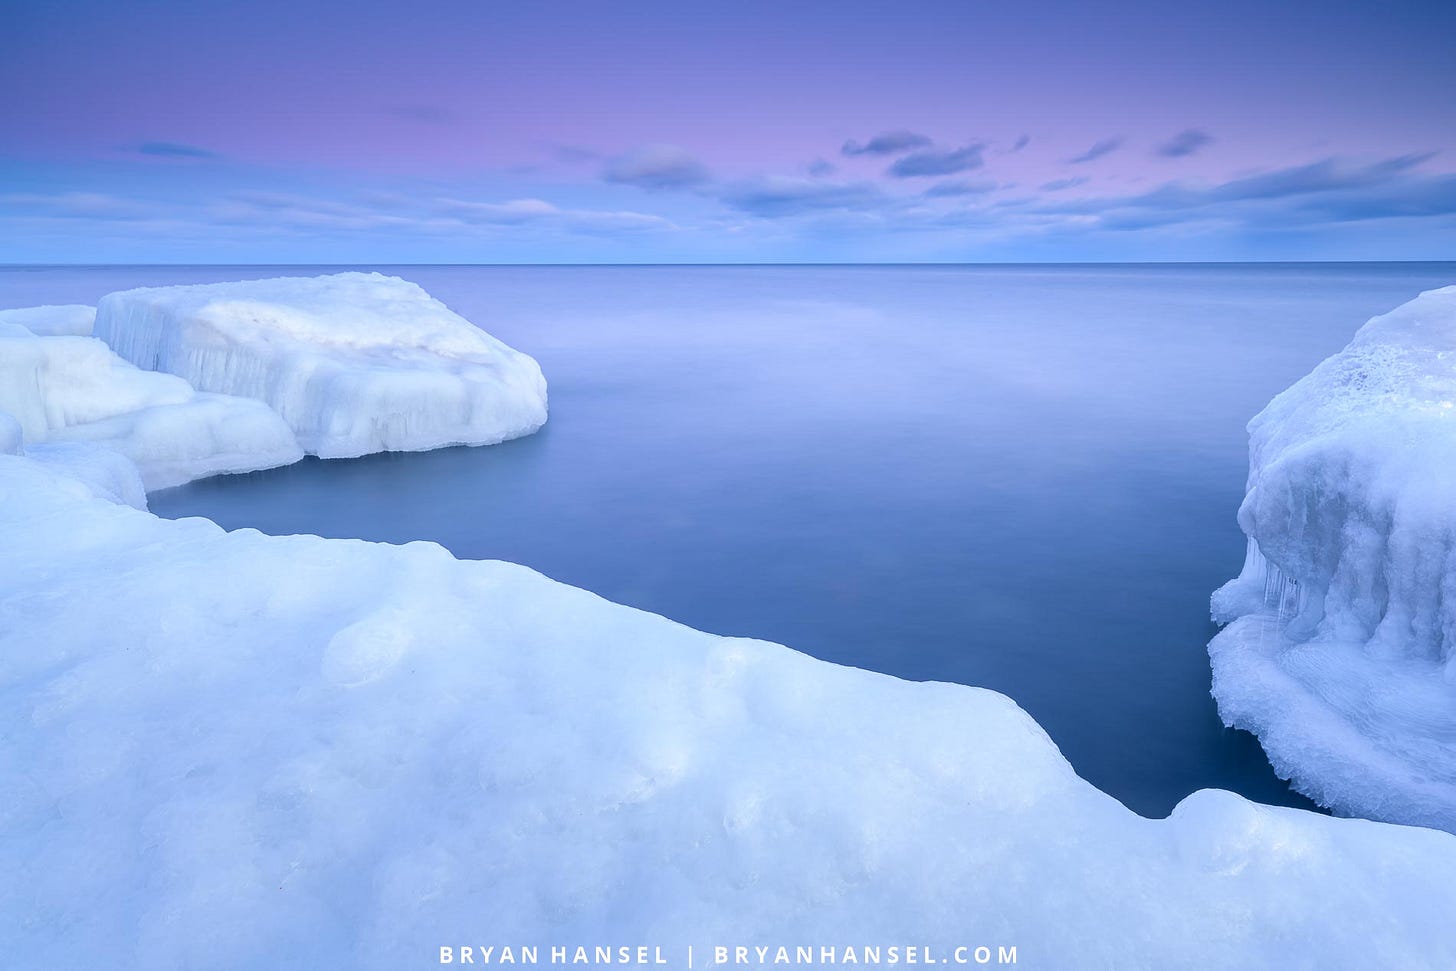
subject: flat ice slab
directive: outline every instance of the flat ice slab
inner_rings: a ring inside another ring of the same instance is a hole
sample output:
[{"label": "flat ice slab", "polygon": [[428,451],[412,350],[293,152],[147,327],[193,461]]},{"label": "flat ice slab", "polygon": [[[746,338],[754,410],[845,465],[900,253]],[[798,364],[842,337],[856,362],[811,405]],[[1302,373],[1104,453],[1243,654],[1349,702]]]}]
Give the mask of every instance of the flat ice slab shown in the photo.
[{"label": "flat ice slab", "polygon": [[140,370],[117,356],[99,339],[74,336],[41,337],[13,323],[0,325],[0,410],[14,416],[23,432],[23,449],[42,442],[84,441],[108,447],[134,462],[148,491],[220,473],[251,471],[292,463],[304,455],[286,423],[266,405],[246,398],[199,393],[180,377]]},{"label": "flat ice slab", "polygon": [[553,945],[661,945],[672,967],[709,964],[711,945],[930,947],[932,959],[975,966],[975,947],[1017,948],[1017,966],[1040,968],[1456,968],[1456,836],[1257,805],[1225,792],[1195,792],[1164,821],[1140,818],[1078,777],[1036,723],[1003,695],[959,685],[911,682],[822,662],[766,642],[707,635],[499,562],[458,561],[433,543],[396,546],[224,530],[203,519],[168,521],[99,499],[25,457],[0,457],[0,874],[0,954],[23,968],[437,968],[441,946],[537,946],[544,965]]},{"label": "flat ice slab", "polygon": [[90,336],[93,332],[97,308],[86,305],[48,305],[26,308],[0,309],[0,324],[14,324],[24,327],[38,336]]},{"label": "flat ice slab", "polygon": [[460,444],[490,444],[532,433],[546,421],[546,384],[537,363],[471,324],[413,283],[379,274],[350,272],[329,276],[138,289],[108,295],[100,301],[95,332],[125,358],[142,368],[180,375],[201,390],[244,396],[266,402],[285,418],[307,452],[325,457],[345,457],[390,450],[414,451]]},{"label": "flat ice slab", "polygon": [[1210,643],[1216,699],[1225,722],[1257,733],[1275,769],[1308,796],[1340,813],[1456,830],[1456,286],[1428,292],[1363,326],[1348,346],[1273,400],[1250,424],[1250,477],[1238,521],[1252,542],[1243,572],[1213,596],[1214,617],[1230,625]]}]

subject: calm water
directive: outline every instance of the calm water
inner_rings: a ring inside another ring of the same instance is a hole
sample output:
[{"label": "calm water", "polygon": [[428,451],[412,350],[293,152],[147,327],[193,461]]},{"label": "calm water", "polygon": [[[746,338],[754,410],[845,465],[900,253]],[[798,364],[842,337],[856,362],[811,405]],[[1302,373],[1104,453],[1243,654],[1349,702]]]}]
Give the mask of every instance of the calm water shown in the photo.
[{"label": "calm water", "polygon": [[[551,386],[551,420],[540,435],[502,446],[324,462],[194,484],[152,496],[152,509],[166,517],[204,515],[226,526],[389,541],[436,540],[464,558],[502,558],[705,630],[780,641],[819,657],[905,677],[980,684],[1008,693],[1038,719],[1082,775],[1142,813],[1161,816],[1193,789],[1222,786],[1266,802],[1308,806],[1272,775],[1254,739],[1220,727],[1209,693],[1207,595],[1241,566],[1244,544],[1234,520],[1246,472],[1244,424],[1269,398],[1346,342],[1360,322],[1431,287],[1456,282],[1456,264],[1318,266],[601,268],[408,267],[397,270],[542,364]],[[124,286],[278,275],[261,268],[10,269],[0,269],[0,305],[87,300]]]}]

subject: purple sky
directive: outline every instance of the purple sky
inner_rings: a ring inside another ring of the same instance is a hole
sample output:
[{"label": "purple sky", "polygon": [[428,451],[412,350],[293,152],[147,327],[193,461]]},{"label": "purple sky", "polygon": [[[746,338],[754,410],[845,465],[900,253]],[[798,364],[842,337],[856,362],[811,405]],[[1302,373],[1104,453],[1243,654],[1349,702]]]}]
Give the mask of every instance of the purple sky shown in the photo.
[{"label": "purple sky", "polygon": [[838,260],[1456,259],[1456,7],[1448,3],[1227,3],[959,2],[713,3],[280,2],[53,0],[0,7],[0,260],[11,262],[458,262]]}]

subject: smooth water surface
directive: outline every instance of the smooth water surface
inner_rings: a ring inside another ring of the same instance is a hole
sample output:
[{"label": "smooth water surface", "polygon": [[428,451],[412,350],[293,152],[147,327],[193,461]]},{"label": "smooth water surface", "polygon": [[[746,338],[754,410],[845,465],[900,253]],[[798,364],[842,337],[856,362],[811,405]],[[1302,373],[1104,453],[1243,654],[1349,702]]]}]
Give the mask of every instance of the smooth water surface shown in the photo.
[{"label": "smooth water surface", "polygon": [[[539,435],[500,446],[303,463],[282,470],[210,480],[152,495],[151,508],[165,517],[204,515],[226,526],[389,541],[436,540],[463,558],[502,558],[701,629],[778,641],[822,658],[901,676],[984,685],[1009,694],[1044,726],[1082,776],[1144,814],[1161,815],[1196,788],[1229,788],[1261,801],[1308,806],[1273,775],[1253,737],[1221,728],[1208,689],[1208,593],[1239,570],[1245,546],[1235,521],[1246,471],[1244,423],[1278,392],[1344,344],[1363,321],[1431,287],[1456,282],[1455,264],[981,267],[414,267],[392,268],[541,363],[550,384],[550,421]],[[84,301],[121,287],[280,275],[278,268],[109,268],[0,269],[0,305]]]}]

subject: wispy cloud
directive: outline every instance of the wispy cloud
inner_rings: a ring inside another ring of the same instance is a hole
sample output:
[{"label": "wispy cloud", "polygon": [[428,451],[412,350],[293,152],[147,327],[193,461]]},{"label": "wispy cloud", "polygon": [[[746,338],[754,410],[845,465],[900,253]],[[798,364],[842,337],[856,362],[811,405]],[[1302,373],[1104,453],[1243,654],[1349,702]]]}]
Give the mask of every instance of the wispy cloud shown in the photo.
[{"label": "wispy cloud", "polygon": [[54,194],[34,193],[20,193],[0,195],[0,214],[37,216],[51,218],[131,221],[153,218],[156,214],[154,207],[138,201],[103,193],[72,191]]},{"label": "wispy cloud", "polygon": [[983,143],[975,143],[956,149],[927,149],[904,156],[891,165],[887,173],[897,178],[904,178],[948,175],[979,168],[984,164],[983,154],[985,147]]},{"label": "wispy cloud", "polygon": [[603,170],[603,178],[609,182],[633,185],[643,188],[656,190],[691,187],[707,182],[710,177],[707,167],[684,149],[669,145],[647,145],[610,160]]},{"label": "wispy cloud", "polygon": [[1091,181],[1085,177],[1069,177],[1050,181],[1041,185],[1040,190],[1044,192],[1057,192],[1081,186]]},{"label": "wispy cloud", "polygon": [[1033,206],[1031,211],[1090,219],[1096,227],[1125,230],[1209,220],[1248,227],[1313,227],[1338,222],[1456,215],[1456,174],[1422,174],[1415,170],[1434,155],[1422,152],[1359,165],[1336,157],[1215,183],[1171,183],[1134,195],[1086,198]]},{"label": "wispy cloud", "polygon": [[863,143],[853,140],[845,142],[841,149],[841,153],[846,156],[874,155],[881,156],[900,154],[911,150],[930,146],[933,142],[928,136],[908,130],[893,130],[880,133]]},{"label": "wispy cloud", "polygon": [[140,154],[157,158],[178,159],[214,159],[218,157],[217,153],[200,147],[188,144],[168,141],[145,141],[136,146],[135,151]]},{"label": "wispy cloud", "polygon": [[924,195],[929,198],[949,198],[985,195],[996,190],[1000,186],[996,182],[988,180],[954,180],[937,184],[925,191]]},{"label": "wispy cloud", "polygon": [[733,209],[759,217],[779,217],[834,210],[860,210],[878,207],[884,203],[886,196],[876,185],[865,182],[845,183],[787,176],[767,175],[731,183],[719,188],[718,198]]},{"label": "wispy cloud", "polygon": [[1206,132],[1198,129],[1189,129],[1179,133],[1157,147],[1154,154],[1167,158],[1181,158],[1195,154],[1213,142],[1214,138]]},{"label": "wispy cloud", "polygon": [[1072,164],[1081,164],[1090,162],[1103,157],[1119,149],[1124,143],[1125,139],[1121,136],[1116,136],[1097,141],[1085,151],[1069,159],[1068,162]]}]

